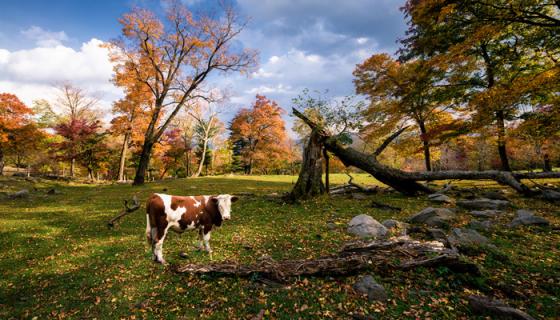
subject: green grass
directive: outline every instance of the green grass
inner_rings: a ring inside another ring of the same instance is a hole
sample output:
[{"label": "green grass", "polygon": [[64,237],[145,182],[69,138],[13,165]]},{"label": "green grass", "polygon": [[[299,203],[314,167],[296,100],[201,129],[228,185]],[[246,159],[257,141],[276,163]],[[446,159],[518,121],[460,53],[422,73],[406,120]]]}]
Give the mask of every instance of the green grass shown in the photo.
[{"label": "green grass", "polygon": [[[484,267],[484,276],[475,279],[455,274],[444,268],[435,270],[421,269],[374,277],[387,288],[391,300],[386,304],[370,303],[350,289],[357,276],[338,278],[297,278],[280,287],[265,285],[255,279],[180,275],[152,262],[145,238],[145,209],[126,217],[114,230],[107,230],[106,221],[121,211],[122,201],[136,194],[142,202],[154,191],[186,195],[248,192],[262,195],[290,190],[297,177],[290,176],[223,176],[192,179],[171,180],[134,187],[127,185],[71,185],[0,178],[0,192],[11,192],[24,188],[32,190],[30,200],[0,200],[0,314],[0,319],[19,318],[184,318],[247,319],[265,309],[265,318],[285,319],[304,318],[351,318],[356,312],[381,318],[410,319],[417,318],[451,319],[472,317],[464,296],[479,292],[506,299],[511,305],[525,310],[537,318],[556,318],[560,313],[560,233],[554,228],[501,229],[488,235],[501,254],[487,253],[471,257]],[[378,201],[404,208],[400,213],[369,208],[369,201],[358,201],[343,197],[330,198],[324,197],[294,205],[282,204],[260,197],[244,197],[233,206],[232,220],[212,234],[215,261],[231,260],[249,264],[266,254],[276,259],[311,258],[337,251],[344,242],[353,239],[345,232],[347,220],[360,213],[370,214],[380,221],[390,218],[402,219],[430,205],[423,197],[414,198],[393,194],[370,196]],[[179,235],[171,233],[164,243],[164,255],[170,264],[190,262],[205,263],[210,261],[206,253],[194,252],[195,232]],[[511,194],[516,207],[532,209],[555,224],[560,225],[559,208],[537,200],[524,199]],[[362,184],[378,184],[366,175],[356,175],[355,181]],[[346,175],[332,175],[332,184],[347,182]],[[45,191],[54,186],[63,194],[47,195]],[[327,221],[335,222],[339,227],[332,231],[327,228]],[[185,251],[190,257],[186,260],[179,258],[179,251]],[[513,294],[505,296],[503,286],[512,288]],[[497,188],[494,183],[485,183],[484,188]],[[503,222],[513,218],[512,210]]]}]

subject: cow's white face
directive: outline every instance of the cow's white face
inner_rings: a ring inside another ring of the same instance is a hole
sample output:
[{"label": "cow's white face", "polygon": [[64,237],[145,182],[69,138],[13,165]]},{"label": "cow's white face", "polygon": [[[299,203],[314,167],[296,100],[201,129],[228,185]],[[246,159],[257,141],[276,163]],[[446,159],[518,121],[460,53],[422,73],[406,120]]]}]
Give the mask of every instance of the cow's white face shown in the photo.
[{"label": "cow's white face", "polygon": [[217,199],[217,205],[219,210],[222,217],[222,219],[227,220],[231,219],[231,203],[237,201],[238,197],[227,194],[223,195],[219,195],[214,198]]}]

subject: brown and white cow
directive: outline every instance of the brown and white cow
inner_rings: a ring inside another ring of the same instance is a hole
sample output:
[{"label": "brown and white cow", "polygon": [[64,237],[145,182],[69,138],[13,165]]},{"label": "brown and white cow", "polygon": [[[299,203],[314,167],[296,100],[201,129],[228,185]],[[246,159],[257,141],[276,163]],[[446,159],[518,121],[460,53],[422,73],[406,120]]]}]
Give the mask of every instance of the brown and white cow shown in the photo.
[{"label": "brown and white cow", "polygon": [[203,241],[205,250],[212,256],[212,251],[209,243],[211,231],[214,226],[221,226],[223,220],[229,220],[231,216],[231,203],[237,201],[238,197],[227,194],[214,196],[176,196],[164,194],[154,194],[148,199],[147,206],[147,220],[146,235],[149,243],[152,247],[153,259],[157,262],[165,264],[162,248],[165,237],[169,229],[179,233],[189,230],[199,229],[199,249],[202,249]]}]

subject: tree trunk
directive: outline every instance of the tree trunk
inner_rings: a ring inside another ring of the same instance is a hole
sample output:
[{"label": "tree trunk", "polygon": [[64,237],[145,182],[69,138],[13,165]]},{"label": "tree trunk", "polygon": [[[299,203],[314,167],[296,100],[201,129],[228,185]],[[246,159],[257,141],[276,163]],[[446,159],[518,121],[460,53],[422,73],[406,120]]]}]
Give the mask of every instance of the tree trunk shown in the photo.
[{"label": "tree trunk", "polygon": [[2,149],[0,146],[0,176],[3,175],[4,165],[4,154]]},{"label": "tree trunk", "polygon": [[70,175],[73,179],[75,175],[75,158],[72,158],[71,160]]},{"label": "tree trunk", "polygon": [[130,137],[130,133],[128,132],[127,132],[124,137],[121,151],[119,168],[118,181],[124,181],[124,172],[126,160],[126,156],[127,154],[129,141]]},{"label": "tree trunk", "polygon": [[154,145],[154,143],[150,141],[146,141],[143,146],[135,176],[134,180],[133,185],[141,185],[145,182],[145,178],[146,172],[148,168],[152,150]]},{"label": "tree trunk", "polygon": [[498,139],[498,150],[501,162],[501,166],[503,171],[512,171],[509,162],[507,154],[506,146],[505,133],[505,122],[504,115],[503,111],[497,111],[496,114],[497,123]]},{"label": "tree trunk", "polygon": [[548,153],[544,153],[543,158],[543,171],[546,172],[552,172],[552,167]]},{"label": "tree trunk", "polygon": [[203,148],[200,161],[198,166],[197,173],[196,171],[193,175],[193,177],[198,177],[201,173],[204,165],[206,153],[207,145],[208,141],[205,139],[203,143]]},{"label": "tree trunk", "polygon": [[290,200],[295,200],[304,199],[325,193],[325,188],[322,181],[322,174],[323,170],[322,161],[322,150],[323,148],[321,143],[322,137],[316,129],[313,129],[310,136],[304,151],[302,165],[298,179],[289,196]]},{"label": "tree trunk", "polygon": [[329,167],[329,157],[328,152],[326,148],[323,148],[323,155],[325,162],[325,188],[327,193],[329,193],[330,189],[330,185],[329,176],[330,172]]},{"label": "tree trunk", "polygon": [[418,123],[421,133],[421,137],[423,145],[424,158],[425,162],[425,167],[426,171],[432,171],[431,166],[430,149],[429,142],[427,138],[427,131],[425,127],[425,123],[422,121],[418,121]]}]

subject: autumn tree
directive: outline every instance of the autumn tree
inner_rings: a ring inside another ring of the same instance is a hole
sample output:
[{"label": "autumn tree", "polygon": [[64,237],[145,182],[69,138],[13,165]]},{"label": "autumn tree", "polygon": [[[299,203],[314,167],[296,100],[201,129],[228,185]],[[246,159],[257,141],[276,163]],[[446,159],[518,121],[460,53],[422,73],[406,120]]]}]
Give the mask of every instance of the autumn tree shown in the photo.
[{"label": "autumn tree", "polygon": [[[55,102],[59,109],[62,110],[62,115],[57,118],[58,123],[55,127],[55,131],[62,133],[61,135],[67,140],[64,146],[66,153],[66,158],[70,163],[70,176],[74,178],[75,174],[76,157],[81,147],[80,143],[84,143],[84,134],[94,129],[88,129],[98,125],[97,120],[98,115],[95,109],[99,99],[90,96],[84,89],[67,82],[57,86],[58,91],[58,95]],[[71,130],[77,130],[72,133]]]},{"label": "autumn tree", "polygon": [[[529,98],[543,84],[558,80],[559,73],[558,62],[558,48],[545,45],[546,33],[556,34],[558,29],[551,29],[543,33],[541,29],[532,28],[527,18],[544,21],[553,12],[550,5],[533,5],[544,1],[461,1],[410,1],[406,2],[404,10],[410,20],[406,38],[402,42],[401,58],[428,57],[441,68],[445,68],[449,73],[448,80],[450,85],[464,86],[466,93],[465,97],[468,105],[474,113],[473,122],[483,126],[493,124],[496,129],[498,153],[501,160],[502,170],[510,171],[506,143],[506,133],[507,121],[512,120],[518,115],[519,107],[527,102]],[[525,18],[516,17],[518,9],[524,12]],[[549,40],[558,38],[553,35]]]},{"label": "autumn tree", "polygon": [[364,130],[369,131],[373,126],[375,130],[385,129],[389,131],[396,127],[401,127],[409,122],[413,122],[417,126],[420,140],[423,146],[425,165],[427,172],[432,170],[430,151],[430,144],[434,137],[436,127],[442,128],[441,123],[451,119],[446,114],[447,109],[451,107],[452,101],[448,87],[438,85],[443,82],[446,74],[426,61],[419,59],[402,63],[394,60],[387,54],[375,54],[357,66],[354,72],[356,89],[357,93],[366,95],[371,103],[365,113],[368,125]]},{"label": "autumn tree", "polygon": [[[57,143],[55,147],[62,151],[61,159],[69,161],[73,164],[77,161],[81,161],[85,158],[93,159],[95,156],[88,153],[92,150],[99,150],[96,145],[102,141],[98,136],[98,130],[100,126],[98,121],[91,122],[84,119],[77,118],[59,123],[54,129],[57,134],[65,139],[60,143]],[[93,166],[87,165],[92,161],[88,160],[84,160],[83,163],[85,163],[91,178]],[[71,176],[74,177],[74,165],[71,168]]]},{"label": "autumn tree", "polygon": [[136,185],[143,183],[153,148],[174,118],[184,106],[190,105],[197,99],[209,97],[202,87],[209,74],[215,71],[228,72],[246,72],[256,64],[256,53],[249,50],[240,50],[232,45],[232,40],[236,38],[243,29],[245,22],[239,20],[233,9],[227,7],[221,16],[216,18],[195,15],[177,0],[168,6],[165,19],[161,19],[149,10],[137,8],[126,14],[119,20],[122,25],[122,37],[111,43],[111,56],[118,65],[115,70],[117,76],[126,67],[134,71],[136,81],[143,83],[148,87],[153,97],[154,104],[144,136],[144,141],[134,181]]},{"label": "autumn tree", "polygon": [[22,137],[23,131],[27,131],[28,125],[30,125],[30,117],[33,111],[29,108],[14,95],[9,93],[1,93],[0,96],[0,175],[3,175],[4,163],[4,158],[7,145],[13,142],[15,138],[20,139],[24,137],[28,137],[27,133]]},{"label": "autumn tree", "polygon": [[252,174],[255,168],[264,168],[274,160],[286,159],[289,152],[287,141],[287,135],[282,117],[284,110],[273,101],[262,95],[257,95],[254,104],[249,108],[243,108],[235,115],[230,124],[229,128],[231,132],[230,136],[230,140],[234,146],[234,153],[241,157],[242,163],[246,174]]},{"label": "autumn tree", "polygon": [[209,163],[211,154],[210,149],[210,144],[223,127],[223,125],[218,118],[218,113],[210,106],[205,107],[199,106],[190,114],[194,121],[194,137],[198,143],[197,154],[199,161],[197,170],[193,173],[192,177],[197,177],[201,174],[203,167]]},{"label": "autumn tree", "polygon": [[111,130],[113,134],[120,135],[123,137],[119,159],[118,181],[123,181],[129,147],[130,149],[132,143],[143,144],[144,134],[148,125],[150,109],[153,105],[153,97],[149,89],[144,83],[136,81],[133,71],[129,69],[123,68],[121,73],[117,74],[113,80],[116,85],[123,88],[126,93],[124,97],[113,104],[113,112],[115,116],[111,121]]}]

